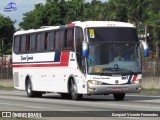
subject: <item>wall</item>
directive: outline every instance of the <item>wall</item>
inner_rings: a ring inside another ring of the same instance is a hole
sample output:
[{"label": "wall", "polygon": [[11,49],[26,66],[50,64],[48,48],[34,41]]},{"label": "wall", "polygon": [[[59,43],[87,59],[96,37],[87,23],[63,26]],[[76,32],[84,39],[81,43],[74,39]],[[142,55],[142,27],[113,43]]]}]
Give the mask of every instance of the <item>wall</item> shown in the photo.
[{"label": "wall", "polygon": [[160,77],[143,77],[142,84],[142,88],[151,89],[160,89]]}]

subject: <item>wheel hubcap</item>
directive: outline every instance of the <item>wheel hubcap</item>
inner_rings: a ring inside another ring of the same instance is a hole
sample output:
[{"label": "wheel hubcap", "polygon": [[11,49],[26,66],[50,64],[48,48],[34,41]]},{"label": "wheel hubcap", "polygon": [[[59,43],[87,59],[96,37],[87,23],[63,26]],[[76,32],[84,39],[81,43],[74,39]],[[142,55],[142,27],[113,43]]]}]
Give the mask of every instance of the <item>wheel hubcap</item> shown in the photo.
[{"label": "wheel hubcap", "polygon": [[73,95],[77,94],[76,93],[76,86],[73,82],[72,85],[71,90]]},{"label": "wheel hubcap", "polygon": [[29,83],[28,87],[27,91],[29,92],[27,93],[31,93],[31,85]]}]

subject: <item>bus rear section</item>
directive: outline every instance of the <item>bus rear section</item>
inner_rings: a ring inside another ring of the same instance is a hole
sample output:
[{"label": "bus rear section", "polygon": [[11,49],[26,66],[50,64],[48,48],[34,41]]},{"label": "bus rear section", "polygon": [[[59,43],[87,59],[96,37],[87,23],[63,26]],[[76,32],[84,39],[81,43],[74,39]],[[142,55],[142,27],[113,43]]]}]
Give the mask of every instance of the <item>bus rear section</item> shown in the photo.
[{"label": "bus rear section", "polygon": [[84,40],[83,31],[82,27],[76,26],[73,24],[69,24],[67,25],[57,26],[41,28],[41,29],[23,31],[19,31],[14,34],[13,51],[12,58],[13,56],[13,73],[14,87],[20,90],[26,90],[28,97],[39,97],[43,94],[49,92],[55,92],[60,93],[62,97],[75,99],[74,100],[82,98],[82,94],[87,94],[87,90],[86,86],[85,75],[81,71],[79,67],[80,59],[81,57],[79,53],[81,50],[80,46],[83,40]]}]

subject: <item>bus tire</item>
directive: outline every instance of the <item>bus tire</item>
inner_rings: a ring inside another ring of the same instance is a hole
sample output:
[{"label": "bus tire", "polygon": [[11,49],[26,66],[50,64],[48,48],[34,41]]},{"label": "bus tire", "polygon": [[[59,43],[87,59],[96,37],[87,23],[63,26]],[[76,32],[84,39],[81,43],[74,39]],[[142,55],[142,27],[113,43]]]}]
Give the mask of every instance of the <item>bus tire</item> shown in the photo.
[{"label": "bus tire", "polygon": [[32,86],[31,80],[29,79],[28,78],[26,85],[27,96],[30,97],[42,97],[42,93],[41,92],[33,91]]},{"label": "bus tire", "polygon": [[77,91],[77,86],[74,80],[72,78],[71,83],[70,89],[71,99],[74,100],[78,100],[82,99],[83,94],[82,96],[82,94],[78,94]]},{"label": "bus tire", "polygon": [[125,97],[125,93],[117,93],[113,94],[113,96],[116,102],[117,101],[123,101]]}]

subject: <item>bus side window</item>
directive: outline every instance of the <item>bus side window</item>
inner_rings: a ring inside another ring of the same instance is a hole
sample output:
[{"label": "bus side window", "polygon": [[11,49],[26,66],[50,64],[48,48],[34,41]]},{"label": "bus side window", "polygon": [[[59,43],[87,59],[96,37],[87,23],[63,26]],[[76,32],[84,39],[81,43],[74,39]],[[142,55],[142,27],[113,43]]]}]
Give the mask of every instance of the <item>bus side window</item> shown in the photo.
[{"label": "bus side window", "polygon": [[19,52],[25,53],[26,51],[26,35],[23,35],[21,39],[21,51]]},{"label": "bus side window", "polygon": [[59,47],[59,32],[56,31],[55,34],[55,49],[58,49]]},{"label": "bus side window", "polygon": [[44,49],[44,33],[41,33],[37,34],[37,51],[43,51]]},{"label": "bus side window", "polygon": [[49,34],[50,33],[45,33],[45,35],[44,46],[44,50],[47,50],[48,46]]},{"label": "bus side window", "polygon": [[54,31],[50,31],[52,32],[49,32],[49,36],[47,37],[49,37],[48,42],[47,50],[54,50],[54,47],[55,35]]},{"label": "bus side window", "polygon": [[81,28],[77,27],[76,30],[76,38],[75,36],[76,40],[75,39],[76,42],[76,46],[82,45],[82,43],[84,39],[83,32]]},{"label": "bus side window", "polygon": [[68,30],[65,30],[64,39],[64,47],[67,48],[68,35],[66,34],[68,34]]},{"label": "bus side window", "polygon": [[30,51],[32,52],[36,50],[36,35],[35,34],[31,34],[30,37]]},{"label": "bus side window", "polygon": [[14,39],[14,52],[17,54],[19,52],[20,48],[20,36],[15,36]]},{"label": "bus side window", "polygon": [[41,33],[40,36],[40,51],[43,51],[45,46],[45,33]]},{"label": "bus side window", "polygon": [[77,61],[80,68],[82,68],[82,49],[81,51],[82,47],[82,43],[84,39],[84,37],[82,29],[83,28],[77,27],[75,29],[75,39],[76,49]]},{"label": "bus side window", "polygon": [[59,39],[59,48],[62,49],[64,48],[64,31],[60,31],[60,32],[59,36],[60,34]]},{"label": "bus side window", "polygon": [[66,38],[67,36],[66,43],[66,47],[69,48],[74,48],[74,43],[73,45],[74,41],[74,33],[73,29],[68,29],[66,34],[67,34]]},{"label": "bus side window", "polygon": [[58,49],[63,49],[64,47],[64,30],[60,30],[62,31],[56,31],[55,38],[55,48]]},{"label": "bus side window", "polygon": [[26,51],[24,52],[29,52],[30,50],[30,35],[27,35],[26,38]]},{"label": "bus side window", "polygon": [[40,49],[40,34],[36,34],[36,39],[37,43],[36,46],[36,50],[39,51]]}]

